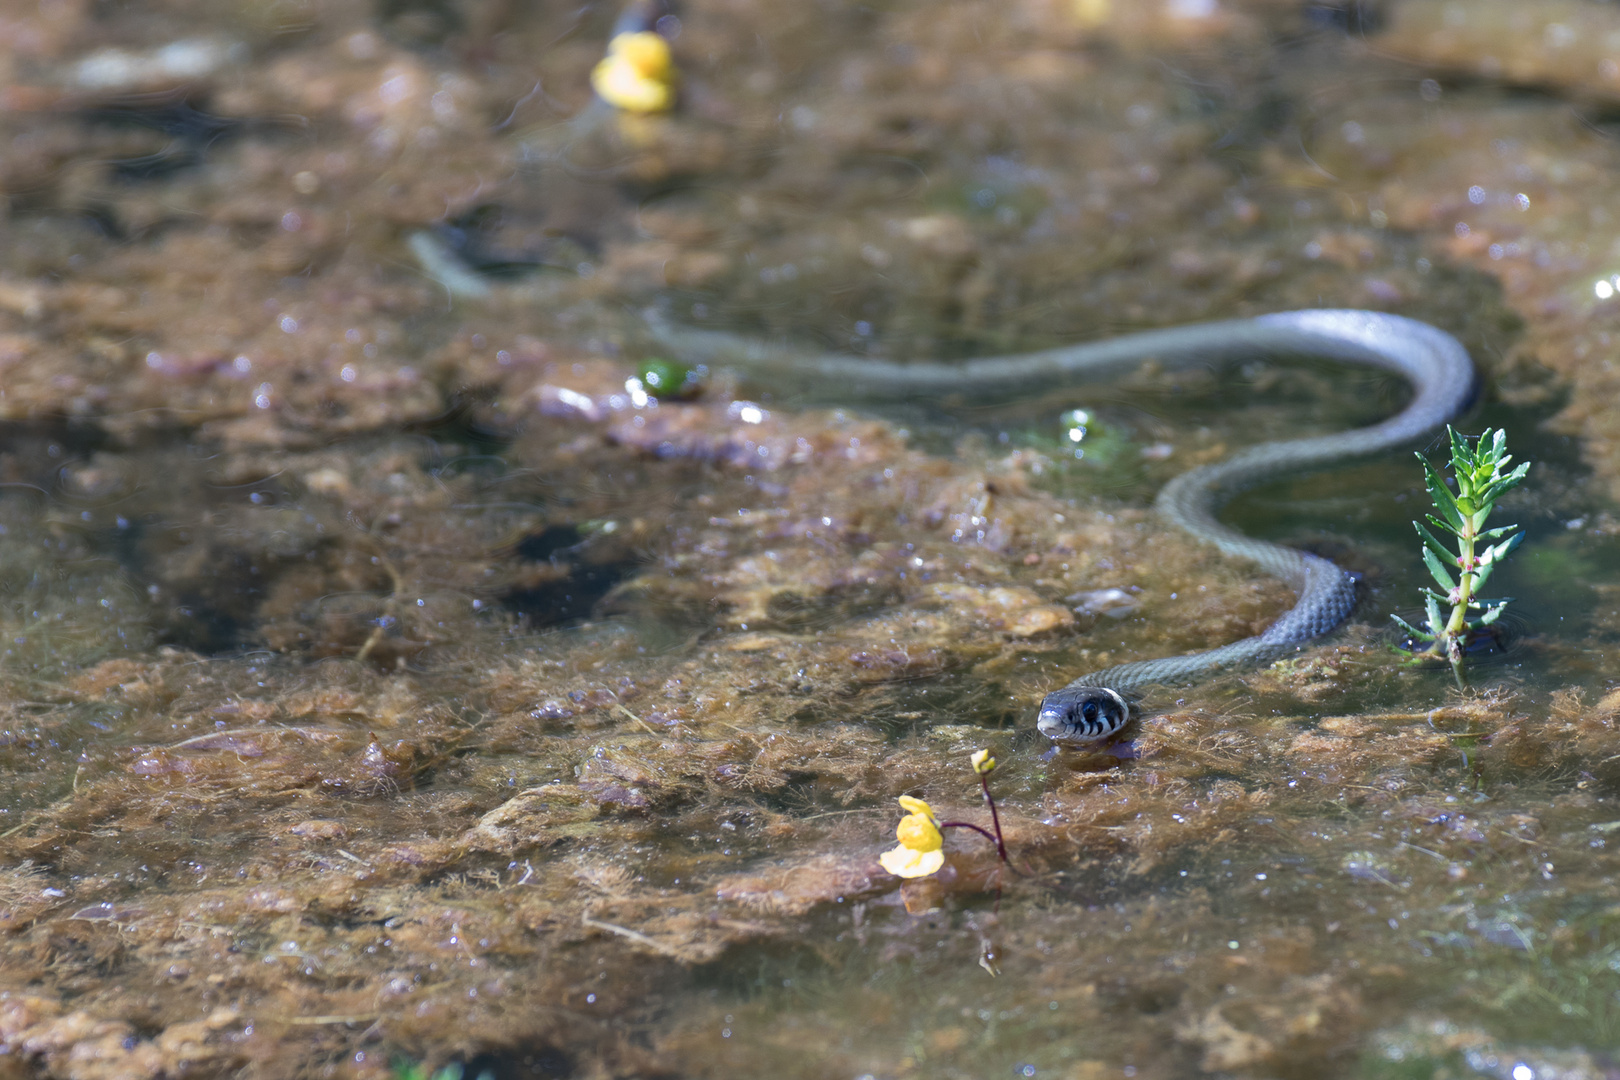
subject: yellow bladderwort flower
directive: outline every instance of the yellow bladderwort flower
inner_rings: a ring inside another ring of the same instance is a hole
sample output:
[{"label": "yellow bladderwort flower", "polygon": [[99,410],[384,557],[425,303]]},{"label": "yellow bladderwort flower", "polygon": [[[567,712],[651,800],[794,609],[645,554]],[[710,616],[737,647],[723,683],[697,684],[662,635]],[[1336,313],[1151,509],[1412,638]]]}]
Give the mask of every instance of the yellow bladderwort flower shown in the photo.
[{"label": "yellow bladderwort flower", "polygon": [[1074,0],[1073,11],[1079,23],[1086,28],[1096,27],[1106,24],[1112,16],[1112,3],[1108,0]]},{"label": "yellow bladderwort flower", "polygon": [[981,749],[971,754],[970,761],[975,772],[981,776],[988,775],[997,767],[997,762],[988,749]]},{"label": "yellow bladderwort flower", "polygon": [[903,878],[915,878],[928,876],[938,871],[944,865],[943,837],[929,805],[924,801],[908,796],[901,796],[898,800],[902,808],[907,812],[897,827],[896,834],[899,846],[880,855],[880,863],[887,872]]},{"label": "yellow bladderwort flower", "polygon": [[653,113],[666,111],[673,105],[676,76],[668,43],[661,35],[651,31],[618,34],[609,43],[607,56],[595,66],[591,76],[592,87],[600,98],[619,109],[635,113]]}]

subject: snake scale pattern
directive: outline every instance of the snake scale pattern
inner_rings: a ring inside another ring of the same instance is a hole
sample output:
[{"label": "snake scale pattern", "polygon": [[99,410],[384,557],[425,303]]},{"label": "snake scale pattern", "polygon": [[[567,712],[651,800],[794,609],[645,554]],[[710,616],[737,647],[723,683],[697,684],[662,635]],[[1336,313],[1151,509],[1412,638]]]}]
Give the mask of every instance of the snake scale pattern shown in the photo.
[{"label": "snake scale pattern", "polygon": [[1414,396],[1404,409],[1379,424],[1325,436],[1255,445],[1219,462],[1182,473],[1164,487],[1155,502],[1159,514],[1183,531],[1288,583],[1298,595],[1297,604],[1260,635],[1199,653],[1127,663],[1082,675],[1044,698],[1036,726],[1053,742],[1084,745],[1114,736],[1130,718],[1127,696],[1150,684],[1183,683],[1222,668],[1273,661],[1336,627],[1355,605],[1354,579],[1329,560],[1245,535],[1216,521],[1215,512],[1237,491],[1282,475],[1334,465],[1417,440],[1462,413],[1473,396],[1475,371],[1465,349],[1449,333],[1405,317],[1360,310],[1302,310],[1132,334],[1099,342],[955,364],[889,362],[838,355],[807,356],[729,334],[675,327],[651,315],[647,322],[655,337],[686,360],[786,373],[837,388],[841,394],[898,397],[993,390],[997,394],[1039,391],[1055,383],[1108,378],[1152,360],[1166,369],[1267,357],[1319,358],[1394,372],[1413,384]]}]

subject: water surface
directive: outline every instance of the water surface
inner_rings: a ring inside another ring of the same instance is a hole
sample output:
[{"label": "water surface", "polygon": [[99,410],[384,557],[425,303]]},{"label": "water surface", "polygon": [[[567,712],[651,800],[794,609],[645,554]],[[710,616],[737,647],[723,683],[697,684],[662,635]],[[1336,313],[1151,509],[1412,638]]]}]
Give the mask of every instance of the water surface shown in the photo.
[{"label": "water surface", "polygon": [[[1484,2],[1463,12],[1278,4],[686,5],[664,24],[684,83],[672,116],[620,117],[588,97],[615,10],[483,5],[41,8],[5,34],[0,433],[0,1047],[18,1075],[384,1075],[416,1062],[514,1076],[1599,1077],[1613,1071],[1620,978],[1615,939],[1617,549],[1606,274],[1604,75],[1536,66],[1605,5],[1529,5],[1520,27]],[[1085,670],[1256,634],[1292,601],[1285,589],[1164,529],[1147,507],[1179,470],[1256,442],[1370,423],[1400,407],[1406,390],[1380,374],[1269,362],[993,401],[874,402],[716,371],[692,399],[645,400],[646,307],[690,325],[885,358],[971,357],[1296,306],[1374,307],[1432,321],[1465,341],[1483,376],[1465,431],[1500,426],[1534,471],[1501,511],[1528,539],[1492,586],[1516,598],[1513,648],[1477,662],[1469,694],[1390,649],[1389,614],[1418,604],[1420,473],[1406,452],[1245,492],[1226,515],[1247,531],[1328,554],[1363,576],[1363,602],[1339,634],[1276,665],[1153,694],[1131,759],[1047,752],[1030,725],[1040,694]],[[984,747],[1002,761],[993,781],[1020,876],[999,871],[986,844],[954,832],[940,876],[903,885],[877,867],[908,793],[953,819],[985,820],[967,756]]]}]

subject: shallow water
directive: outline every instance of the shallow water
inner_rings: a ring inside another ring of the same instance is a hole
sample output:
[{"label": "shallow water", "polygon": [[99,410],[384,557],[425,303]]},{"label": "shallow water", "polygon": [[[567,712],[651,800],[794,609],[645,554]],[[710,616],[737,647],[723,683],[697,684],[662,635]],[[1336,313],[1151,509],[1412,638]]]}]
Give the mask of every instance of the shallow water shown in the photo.
[{"label": "shallow water", "polygon": [[[1620,954],[1615,941],[1620,573],[1608,276],[1611,76],[1547,59],[1608,33],[1608,5],[1169,3],[962,3],[868,7],[690,4],[678,11],[682,105],[671,117],[621,117],[591,104],[586,83],[616,12],[547,5],[45,7],[4,17],[0,339],[0,1075],[380,1076],[453,1063],[505,1077],[1610,1077],[1620,1065]],[[1328,554],[1363,576],[1363,601],[1344,630],[1276,666],[1153,693],[1131,759],[1047,752],[1031,725],[1040,694],[1080,671],[1255,634],[1291,601],[1287,591],[1164,530],[1146,508],[1166,478],[1246,444],[1376,421],[1405,400],[1389,378],[1307,364],[1137,377],[1008,401],[875,402],[717,371],[693,399],[638,400],[646,306],[691,325],[893,358],[980,356],[1189,321],[1316,305],[1392,309],[1456,332],[1481,365],[1481,398],[1462,428],[1502,427],[1534,471],[1500,511],[1528,536],[1492,587],[1514,597],[1512,647],[1475,660],[1470,693],[1393,651],[1388,615],[1418,603],[1421,475],[1406,452],[1245,492],[1225,516],[1250,532]],[[961,831],[939,876],[903,884],[878,869],[907,793],[955,820],[985,821],[968,754],[984,747],[1001,760],[992,780],[1018,874]]]}]

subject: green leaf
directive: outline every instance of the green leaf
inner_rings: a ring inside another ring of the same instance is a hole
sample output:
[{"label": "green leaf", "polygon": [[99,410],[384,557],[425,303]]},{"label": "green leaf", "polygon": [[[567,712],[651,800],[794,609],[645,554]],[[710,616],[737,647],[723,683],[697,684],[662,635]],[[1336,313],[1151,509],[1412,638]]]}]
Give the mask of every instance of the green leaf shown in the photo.
[{"label": "green leaf", "polygon": [[1450,446],[1452,469],[1459,474],[1469,472],[1473,463],[1473,454],[1468,442],[1467,437],[1461,434],[1448,424],[1447,429]]},{"label": "green leaf", "polygon": [[1420,641],[1431,642],[1435,640],[1435,635],[1419,629],[1408,622],[1398,615],[1391,614],[1391,618],[1406,632]]},{"label": "green leaf", "polygon": [[1473,587],[1476,592],[1484,586],[1494,570],[1522,541],[1524,534],[1519,532],[1502,543],[1488,547],[1480,554]]},{"label": "green leaf", "polygon": [[1517,548],[1522,541],[1525,534],[1521,532],[1510,537],[1501,543],[1487,547],[1481,556],[1481,561],[1493,563],[1502,561]]},{"label": "green leaf", "polygon": [[1441,599],[1431,593],[1425,595],[1425,608],[1430,629],[1435,639],[1443,638],[1445,634],[1445,621],[1442,617],[1439,605]]},{"label": "green leaf", "polygon": [[1425,547],[1431,550],[1442,559],[1455,561],[1455,553],[1450,550],[1421,523],[1414,520],[1412,524],[1422,539]]},{"label": "green leaf", "polygon": [[1449,523],[1451,528],[1458,533],[1462,532],[1465,526],[1464,520],[1459,510],[1456,499],[1445,485],[1443,477],[1433,465],[1419,455],[1425,469],[1425,484],[1431,499],[1445,521]]},{"label": "green leaf", "polygon": [[1439,530],[1446,532],[1451,535],[1460,537],[1460,532],[1448,523],[1444,521],[1432,514],[1425,514],[1426,519]]},{"label": "green leaf", "polygon": [[1422,557],[1436,583],[1448,592],[1457,588],[1457,582],[1440,558],[1430,548],[1426,547],[1422,550]]},{"label": "green leaf", "polygon": [[1490,499],[1494,502],[1508,491],[1516,487],[1524,479],[1529,467],[1529,463],[1523,463],[1511,473],[1493,476],[1486,490]]}]

